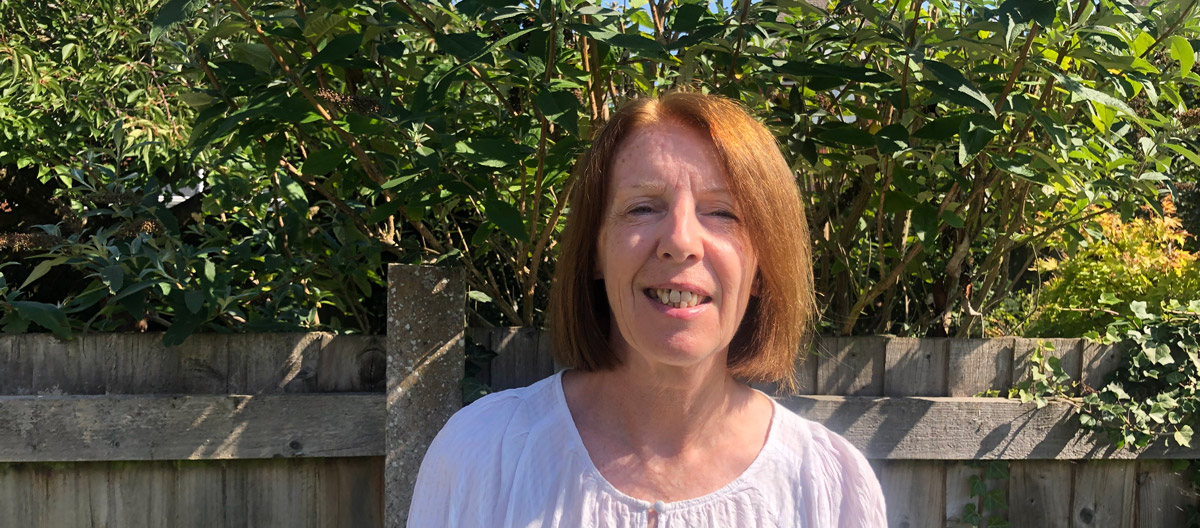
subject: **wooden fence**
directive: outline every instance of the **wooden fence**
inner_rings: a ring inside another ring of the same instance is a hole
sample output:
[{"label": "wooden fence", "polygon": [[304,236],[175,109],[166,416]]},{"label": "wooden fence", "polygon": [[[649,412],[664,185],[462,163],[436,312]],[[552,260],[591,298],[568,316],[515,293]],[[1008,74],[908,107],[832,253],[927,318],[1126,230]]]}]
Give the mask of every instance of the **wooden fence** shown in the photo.
[{"label": "wooden fence", "polygon": [[[454,279],[415,276],[393,268],[388,338],[313,334],[197,335],[180,347],[162,348],[159,335],[92,335],[65,342],[46,335],[0,336],[0,527],[83,527],[402,526],[417,462],[439,425],[457,405],[462,365],[462,291]],[[960,517],[967,503],[988,511],[987,504],[970,493],[971,476],[986,477],[980,461],[1007,460],[1007,479],[982,479],[981,487],[1006,491],[1008,508],[992,509],[1017,527],[1183,527],[1196,500],[1184,478],[1170,471],[1171,458],[1200,458],[1200,450],[1152,446],[1135,456],[1080,433],[1066,405],[1054,404],[1040,410],[1005,399],[970,397],[987,390],[1005,390],[1027,375],[1034,339],[961,340],[867,337],[822,339],[801,367],[802,395],[783,399],[786,406],[843,434],[867,454],[884,485],[891,527],[967,526]],[[466,337],[499,353],[483,376],[497,389],[522,386],[554,372],[547,335],[535,329],[466,329]],[[1076,340],[1054,340],[1055,351],[1070,376],[1095,386],[1119,361],[1113,350]]]},{"label": "wooden fence", "polygon": [[182,347],[164,348],[159,335],[108,334],[63,341],[47,335],[0,336],[0,444],[0,526],[61,528],[88,527],[383,526],[383,432],[384,344],[382,338],[312,334],[196,335]]},{"label": "wooden fence", "polygon": [[[1081,433],[1069,405],[1053,403],[1042,409],[1008,399],[975,397],[986,391],[1006,391],[1028,376],[1030,357],[1040,340],[1016,338],[986,339],[933,339],[854,337],[817,339],[813,352],[800,367],[801,395],[781,399],[787,407],[844,435],[869,457],[885,491],[890,527],[967,527],[961,516],[969,503],[985,516],[999,514],[1015,527],[1062,528],[1109,527],[1167,528],[1188,526],[1187,507],[1200,504],[1185,477],[1171,471],[1171,459],[1200,458],[1200,449],[1169,448],[1157,443],[1136,454],[1113,449],[1105,440]],[[499,353],[488,374],[495,387],[522,386],[553,372],[548,335],[535,329],[468,329],[468,338]],[[1079,339],[1051,339],[1046,354],[1059,357],[1066,373],[1094,387],[1119,364],[1115,348],[1095,345]],[[973,475],[990,491],[1002,487],[1008,500],[1005,508],[989,509],[982,497],[972,497],[970,483]],[[982,461],[1007,461],[1007,479],[988,479]]]}]

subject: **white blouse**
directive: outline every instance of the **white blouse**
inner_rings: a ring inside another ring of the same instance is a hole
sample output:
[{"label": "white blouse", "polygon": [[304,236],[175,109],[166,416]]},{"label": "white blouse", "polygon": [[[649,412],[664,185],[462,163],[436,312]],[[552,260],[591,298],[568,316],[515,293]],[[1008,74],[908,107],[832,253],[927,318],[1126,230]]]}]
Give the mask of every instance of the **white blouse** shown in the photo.
[{"label": "white blouse", "polygon": [[820,425],[802,418],[776,402],[765,446],[744,473],[718,491],[696,498],[671,503],[653,503],[628,496],[609,484],[592,463],[568,409],[562,387],[561,372],[527,387],[490,394],[456,413],[433,441],[421,465],[407,524],[412,527],[647,527],[651,509],[658,511],[658,528],[733,527],[886,527],[884,501],[878,481],[864,457],[844,439]]}]

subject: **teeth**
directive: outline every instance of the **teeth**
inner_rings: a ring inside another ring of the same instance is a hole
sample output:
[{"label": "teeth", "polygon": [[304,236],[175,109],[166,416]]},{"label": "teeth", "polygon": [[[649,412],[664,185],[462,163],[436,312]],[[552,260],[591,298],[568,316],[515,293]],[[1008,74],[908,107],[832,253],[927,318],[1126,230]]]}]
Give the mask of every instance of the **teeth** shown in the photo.
[{"label": "teeth", "polygon": [[654,289],[651,293],[655,295],[660,301],[663,304],[678,308],[685,307],[693,307],[699,304],[702,300],[702,296],[693,292],[667,289]]}]

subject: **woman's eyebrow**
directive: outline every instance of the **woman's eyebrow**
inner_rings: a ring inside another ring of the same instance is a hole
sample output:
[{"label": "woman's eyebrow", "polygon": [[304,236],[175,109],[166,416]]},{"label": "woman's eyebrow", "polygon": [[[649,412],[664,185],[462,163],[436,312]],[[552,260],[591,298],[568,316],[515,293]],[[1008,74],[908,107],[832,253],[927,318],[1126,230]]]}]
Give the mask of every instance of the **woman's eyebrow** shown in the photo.
[{"label": "woman's eyebrow", "polygon": [[650,191],[660,193],[665,192],[667,186],[664,182],[658,181],[638,181],[626,187],[626,189],[641,191]]}]

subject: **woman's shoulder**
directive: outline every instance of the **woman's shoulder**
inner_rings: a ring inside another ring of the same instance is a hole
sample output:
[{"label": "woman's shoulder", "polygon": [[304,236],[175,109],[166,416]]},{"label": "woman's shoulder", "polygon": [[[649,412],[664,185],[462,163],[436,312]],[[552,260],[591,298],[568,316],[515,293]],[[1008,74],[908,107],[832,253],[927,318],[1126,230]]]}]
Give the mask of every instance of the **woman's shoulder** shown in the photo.
[{"label": "woman's shoulder", "polygon": [[844,461],[866,463],[865,458],[849,441],[819,423],[804,418],[777,401],[775,401],[776,411],[780,416],[777,425],[781,428],[784,447],[791,451],[805,455]]},{"label": "woman's shoulder", "polygon": [[[790,462],[790,471],[812,514],[823,520],[821,525],[852,526],[882,526],[885,521],[884,499],[878,479],[864,455],[845,438],[816,422],[803,418],[776,401],[776,410],[780,418],[776,423],[779,428],[778,445]],[[841,519],[835,523],[830,519]]]},{"label": "woman's shoulder", "polygon": [[461,448],[468,448],[477,453],[499,445],[506,436],[525,434],[531,421],[546,417],[548,412],[555,404],[554,391],[557,374],[526,387],[510,389],[488,394],[456,412],[439,432],[431,448],[437,447],[452,448],[456,451]]},{"label": "woman's shoulder", "polygon": [[557,375],[527,387],[507,390],[487,395],[458,411],[437,434],[425,455],[418,473],[416,486],[409,515],[408,526],[487,526],[499,515],[512,480],[515,466],[523,451],[530,432],[539,428],[548,428],[547,420],[554,420],[554,391],[557,386]]}]

